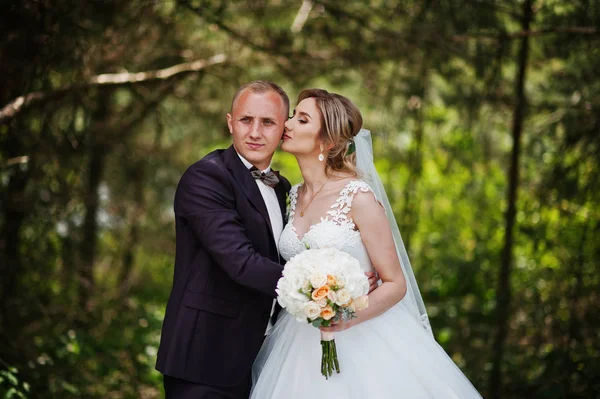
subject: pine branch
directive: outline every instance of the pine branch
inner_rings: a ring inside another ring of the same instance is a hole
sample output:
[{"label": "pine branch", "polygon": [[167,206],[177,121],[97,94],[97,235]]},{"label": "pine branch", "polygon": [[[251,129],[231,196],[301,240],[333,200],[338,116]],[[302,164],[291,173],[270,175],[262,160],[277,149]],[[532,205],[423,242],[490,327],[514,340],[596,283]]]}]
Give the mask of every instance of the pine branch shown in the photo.
[{"label": "pine branch", "polygon": [[308,18],[311,11],[313,7],[313,3],[312,0],[303,0],[302,4],[296,16],[290,29],[292,33],[297,33],[301,31]]},{"label": "pine branch", "polygon": [[199,60],[175,65],[164,69],[133,73],[127,72],[108,74],[102,74],[91,77],[86,83],[71,86],[47,92],[38,91],[25,94],[14,99],[0,109],[0,123],[6,123],[13,119],[18,113],[37,104],[43,104],[47,102],[61,97],[67,94],[97,87],[103,87],[127,85],[156,81],[165,81],[182,74],[198,72],[210,66],[223,63],[228,59],[224,54],[218,54],[206,60]]},{"label": "pine branch", "polygon": [[452,36],[452,40],[461,42],[462,41],[484,39],[498,40],[501,39],[517,39],[527,37],[534,37],[551,34],[569,33],[578,34],[585,34],[592,35],[600,33],[596,27],[579,27],[575,26],[573,27],[561,27],[538,30],[529,30],[510,33],[491,34],[482,33],[484,34],[462,35],[456,35]]},{"label": "pine branch", "polygon": [[226,33],[238,42],[254,50],[272,57],[277,64],[285,69],[292,65],[290,62],[291,59],[299,57],[310,60],[329,60],[321,56],[317,52],[308,52],[304,50],[291,49],[291,47],[280,43],[271,36],[270,39],[261,42],[251,39],[251,34],[247,32],[239,31],[224,21],[207,7],[202,8],[191,5],[188,0],[179,0],[179,4],[203,19],[207,22],[215,25],[221,30]]}]

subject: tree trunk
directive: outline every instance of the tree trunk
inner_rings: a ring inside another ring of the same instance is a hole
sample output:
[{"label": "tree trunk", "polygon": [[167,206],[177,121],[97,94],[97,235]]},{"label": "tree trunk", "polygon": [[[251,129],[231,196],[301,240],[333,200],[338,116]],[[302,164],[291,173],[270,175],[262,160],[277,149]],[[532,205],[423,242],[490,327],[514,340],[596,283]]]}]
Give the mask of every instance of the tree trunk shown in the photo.
[{"label": "tree trunk", "polygon": [[428,77],[428,65],[424,59],[421,69],[420,78],[420,85],[418,94],[419,98],[411,104],[415,107],[416,117],[415,140],[415,146],[409,156],[409,164],[411,167],[411,174],[408,178],[404,193],[405,193],[403,218],[405,227],[403,237],[404,242],[407,252],[410,253],[411,245],[411,238],[418,228],[419,208],[419,200],[418,196],[420,179],[422,174],[423,164],[424,118],[424,106],[427,89]]},{"label": "tree trunk", "polygon": [[[76,228],[73,223],[67,223],[67,235],[61,239],[61,249],[62,271],[61,276],[62,292],[62,296],[70,301],[75,300],[76,298],[78,286],[77,281],[78,274],[77,269],[77,259],[78,255],[77,250],[77,239],[73,237]],[[71,313],[77,313],[78,307],[71,307]]]},{"label": "tree trunk", "polygon": [[571,395],[572,380],[577,372],[577,362],[574,361],[572,351],[580,340],[580,328],[581,324],[577,312],[579,305],[579,298],[584,287],[583,280],[585,264],[585,249],[588,236],[589,223],[586,223],[583,227],[577,253],[577,262],[573,262],[573,269],[572,274],[574,277],[574,283],[569,298],[570,305],[569,310],[568,334],[565,344],[565,350],[566,354],[565,359],[567,363],[565,368],[568,371],[565,380],[565,395]]},{"label": "tree trunk", "polygon": [[128,291],[131,285],[131,275],[135,261],[134,256],[135,249],[139,243],[139,221],[145,205],[144,198],[144,167],[143,162],[137,162],[129,167],[128,178],[133,185],[134,189],[133,197],[134,207],[132,214],[128,222],[130,225],[129,236],[126,242],[126,246],[123,258],[123,263],[119,279],[121,285],[120,288],[121,295],[125,295]]},{"label": "tree trunk", "polygon": [[93,114],[90,127],[89,144],[89,162],[86,192],[84,194],[85,213],[82,238],[79,274],[79,310],[85,310],[94,288],[93,268],[96,255],[98,226],[97,215],[99,204],[99,188],[105,165],[107,146],[103,140],[98,138],[96,132],[101,131],[102,126],[108,126],[110,93],[106,91],[100,91],[98,98],[98,107]]},{"label": "tree trunk", "polygon": [[[502,395],[502,365],[505,341],[507,336],[510,311],[511,288],[510,281],[513,256],[512,252],[514,239],[513,239],[516,214],[516,206],[519,181],[519,166],[522,130],[526,104],[526,98],[524,89],[529,48],[529,39],[527,35],[521,41],[518,63],[518,74],[515,86],[515,94],[516,98],[512,128],[513,144],[509,174],[509,184],[507,198],[507,208],[505,216],[505,233],[501,264],[499,272],[496,296],[496,328],[492,351],[492,367],[489,382],[489,398],[494,399],[500,399]],[[527,32],[533,17],[532,0],[526,0],[523,9],[522,29]]]},{"label": "tree trunk", "polygon": [[[4,223],[0,246],[2,250],[2,256],[0,263],[0,300],[2,308],[0,315],[0,325],[6,327],[6,331],[12,331],[11,320],[14,315],[14,310],[11,305],[17,291],[18,276],[22,271],[23,262],[21,256],[21,229],[26,216],[27,208],[25,198],[25,192],[29,179],[30,164],[17,164],[10,167],[9,180],[6,191],[3,196],[4,206]],[[14,125],[8,130],[5,150],[8,158],[26,155],[20,134],[16,134]]]}]

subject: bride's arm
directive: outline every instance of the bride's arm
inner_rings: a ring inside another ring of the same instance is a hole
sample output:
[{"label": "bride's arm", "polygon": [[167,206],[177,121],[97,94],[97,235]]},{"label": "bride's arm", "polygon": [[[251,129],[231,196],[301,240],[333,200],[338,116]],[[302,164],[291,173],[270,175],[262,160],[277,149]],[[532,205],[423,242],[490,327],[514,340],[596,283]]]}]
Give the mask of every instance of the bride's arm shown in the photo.
[{"label": "bride's arm", "polygon": [[383,313],[399,302],[406,295],[406,282],[403,274],[388,220],[383,207],[377,202],[371,192],[366,193],[360,192],[354,196],[351,213],[354,222],[360,232],[361,238],[366,248],[371,261],[382,282],[381,286],[369,294],[369,306],[364,310],[357,313],[357,318],[345,323],[338,323],[328,328],[322,327],[322,331],[340,331],[361,323]]}]

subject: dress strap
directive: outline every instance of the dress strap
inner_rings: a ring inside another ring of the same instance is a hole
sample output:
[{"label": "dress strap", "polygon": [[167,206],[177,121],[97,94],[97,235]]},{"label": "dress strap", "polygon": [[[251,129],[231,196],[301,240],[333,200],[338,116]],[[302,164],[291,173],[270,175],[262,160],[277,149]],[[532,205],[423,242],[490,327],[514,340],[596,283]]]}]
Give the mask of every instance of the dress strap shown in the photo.
[{"label": "dress strap", "polygon": [[295,213],[295,209],[298,197],[298,190],[302,183],[300,183],[295,185],[290,189],[289,196],[288,217],[288,223],[292,221],[293,221]]},{"label": "dress strap", "polygon": [[352,180],[342,189],[338,198],[327,213],[330,220],[341,225],[349,225],[352,229],[356,229],[353,220],[347,216],[351,209],[353,199],[358,192],[370,192],[374,195],[375,199],[379,202],[375,195],[367,183],[362,180]]}]

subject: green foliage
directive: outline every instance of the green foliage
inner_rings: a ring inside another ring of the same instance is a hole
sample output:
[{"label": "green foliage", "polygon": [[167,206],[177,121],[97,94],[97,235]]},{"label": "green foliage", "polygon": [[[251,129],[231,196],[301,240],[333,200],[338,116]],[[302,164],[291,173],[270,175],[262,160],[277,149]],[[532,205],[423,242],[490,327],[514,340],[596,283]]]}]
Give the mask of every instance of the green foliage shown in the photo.
[{"label": "green foliage", "polygon": [[[304,23],[292,29],[302,2],[261,1],[255,2],[205,0],[77,2],[58,0],[52,2],[20,2],[6,7],[0,18],[0,73],[7,78],[0,87],[0,108],[18,96],[35,90],[55,94],[0,124],[0,225],[3,231],[0,240],[0,395],[7,397],[81,397],[160,398],[162,377],[153,369],[164,310],[171,286],[175,248],[172,202],[178,180],[186,167],[214,149],[230,145],[225,116],[236,88],[252,79],[274,79],[287,90],[293,107],[300,89],[318,86],[350,97],[361,107],[366,127],[373,132],[376,165],[382,177],[413,264],[437,339],[486,398],[496,320],[497,282],[506,233],[505,220],[516,70],[522,2],[469,1],[315,1]],[[525,93],[527,97],[513,255],[509,332],[503,356],[503,397],[591,398],[600,395],[597,333],[599,329],[600,187],[600,85],[599,6],[597,2],[535,1]],[[98,88],[72,88],[101,73],[156,71],[218,54],[226,54],[227,62],[170,78]],[[272,165],[294,184],[303,180],[293,155],[277,152]]]},{"label": "green foliage", "polygon": [[20,398],[24,399],[27,398],[30,391],[30,385],[26,382],[20,381],[17,369],[13,367],[9,367],[5,369],[0,369],[0,394],[4,398]]}]

